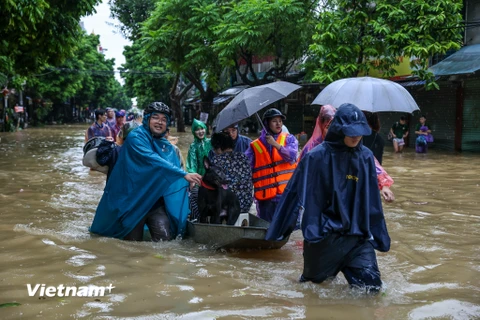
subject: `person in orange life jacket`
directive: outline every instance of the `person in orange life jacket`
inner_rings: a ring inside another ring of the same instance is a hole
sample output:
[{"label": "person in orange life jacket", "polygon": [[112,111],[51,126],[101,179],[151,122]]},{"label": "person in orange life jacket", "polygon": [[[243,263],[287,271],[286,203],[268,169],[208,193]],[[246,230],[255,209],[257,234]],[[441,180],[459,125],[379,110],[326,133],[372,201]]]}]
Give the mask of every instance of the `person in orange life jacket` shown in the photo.
[{"label": "person in orange life jacket", "polygon": [[271,221],[277,205],[285,188],[297,165],[298,140],[291,134],[282,132],[283,121],[287,118],[277,109],[271,108],[266,111],[263,115],[262,121],[265,127],[262,131],[260,137],[252,142],[245,153],[249,160],[252,168],[252,172],[254,187],[254,196],[256,200],[257,210],[257,215],[261,218],[267,221]]}]

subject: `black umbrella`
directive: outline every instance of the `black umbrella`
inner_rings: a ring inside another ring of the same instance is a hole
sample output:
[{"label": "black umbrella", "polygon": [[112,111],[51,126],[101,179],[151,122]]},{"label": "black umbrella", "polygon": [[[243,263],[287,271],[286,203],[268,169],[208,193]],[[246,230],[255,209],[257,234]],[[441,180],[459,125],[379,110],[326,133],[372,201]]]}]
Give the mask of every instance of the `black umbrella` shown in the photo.
[{"label": "black umbrella", "polygon": [[[271,83],[246,89],[239,94],[219,113],[215,121],[216,123],[215,131],[219,132],[225,128],[249,117],[271,104],[286,97],[294,91],[302,87],[282,80]],[[257,113],[258,120],[260,118]]]}]

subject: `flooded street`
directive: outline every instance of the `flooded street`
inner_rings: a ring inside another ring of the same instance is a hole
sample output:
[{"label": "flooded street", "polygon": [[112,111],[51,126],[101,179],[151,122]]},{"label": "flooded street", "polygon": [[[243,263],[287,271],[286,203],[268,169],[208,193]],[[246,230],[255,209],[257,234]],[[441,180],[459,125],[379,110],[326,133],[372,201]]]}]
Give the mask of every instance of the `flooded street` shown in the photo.
[{"label": "flooded street", "polygon": [[[104,188],[106,176],[82,166],[84,135],[87,125],[46,127],[13,133],[0,133],[0,304],[16,302],[20,306],[0,308],[0,319],[247,319],[480,319],[480,154],[452,154],[430,150],[427,155],[415,154],[412,146],[402,155],[393,154],[390,146],[384,154],[384,167],[396,182],[392,188],[397,200],[392,204],[383,204],[392,243],[390,253],[377,253],[384,287],[379,296],[369,297],[358,291],[351,290],[341,273],[334,281],[322,284],[302,283],[297,282],[302,270],[301,232],[297,231],[282,249],[267,251],[216,251],[188,240],[163,243],[134,243],[90,235],[88,230]],[[27,284],[53,286],[107,286],[111,284],[115,287],[103,297],[29,297]],[[191,133],[181,134],[179,145],[185,157],[192,138]]]}]

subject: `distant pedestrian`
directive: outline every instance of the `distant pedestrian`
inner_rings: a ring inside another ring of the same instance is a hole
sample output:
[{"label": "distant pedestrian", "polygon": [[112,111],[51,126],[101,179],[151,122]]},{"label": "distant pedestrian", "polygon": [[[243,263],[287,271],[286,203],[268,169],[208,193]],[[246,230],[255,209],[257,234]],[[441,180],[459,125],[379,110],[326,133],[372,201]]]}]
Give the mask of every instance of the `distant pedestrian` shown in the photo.
[{"label": "distant pedestrian", "polygon": [[115,112],[113,108],[108,107],[107,109],[106,107],[106,116],[107,114],[106,124],[111,128],[109,129],[113,129],[116,123],[115,114]]},{"label": "distant pedestrian", "polygon": [[123,111],[119,111],[115,112],[116,121],[115,125],[112,130],[113,132],[113,136],[116,142],[116,140],[117,136],[121,129],[125,123],[125,112]]},{"label": "distant pedestrian", "polygon": [[415,134],[417,135],[415,146],[416,153],[427,153],[428,149],[428,142],[433,142],[433,136],[431,135],[431,131],[429,127],[426,122],[426,117],[425,115],[421,115],[420,119],[419,117],[419,122],[416,126],[415,130]]},{"label": "distant pedestrian", "polygon": [[142,114],[133,114],[133,120],[131,120],[125,123],[120,130],[117,135],[116,140],[117,145],[121,146],[124,142],[129,133],[138,127],[142,125],[143,118]]},{"label": "distant pedestrian", "polygon": [[370,149],[380,164],[382,164],[383,155],[385,143],[385,141],[382,136],[378,133],[380,129],[380,123],[378,115],[375,113],[364,111],[363,112],[371,129],[371,134],[363,137],[363,145]]},{"label": "distant pedestrian", "polygon": [[113,135],[108,125],[106,125],[106,121],[107,117],[105,111],[106,110],[98,109],[100,110],[95,110],[94,115],[95,113],[95,122],[90,126],[86,132],[85,137],[85,142],[86,142],[90,139],[97,136],[102,136],[106,138],[106,139],[110,141],[114,141]]},{"label": "distant pedestrian", "polygon": [[405,143],[404,139],[406,139],[407,138],[409,133],[408,126],[406,122],[405,116],[401,116],[399,120],[400,121],[395,122],[390,130],[390,134],[392,135],[393,139],[393,143],[394,149],[396,153],[401,153],[404,147]]}]

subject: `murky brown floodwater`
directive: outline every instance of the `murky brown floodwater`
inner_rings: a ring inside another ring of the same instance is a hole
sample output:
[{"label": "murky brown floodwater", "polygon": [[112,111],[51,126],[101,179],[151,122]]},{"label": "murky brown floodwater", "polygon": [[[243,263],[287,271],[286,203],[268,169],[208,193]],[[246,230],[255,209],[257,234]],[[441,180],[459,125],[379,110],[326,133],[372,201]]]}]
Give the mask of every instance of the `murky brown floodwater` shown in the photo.
[{"label": "murky brown floodwater", "polygon": [[[426,155],[416,155],[411,148],[401,155],[394,155],[389,148],[384,156],[384,166],[396,181],[393,189],[397,198],[395,203],[384,206],[392,243],[391,251],[378,257],[385,287],[379,296],[369,297],[350,289],[341,274],[335,281],[321,285],[296,282],[302,270],[302,255],[298,243],[302,236],[298,231],[281,250],[241,252],[216,252],[188,240],[163,243],[135,243],[93,236],[87,233],[105,183],[105,176],[82,166],[81,161],[85,126],[57,126],[0,135],[0,303],[18,302],[21,306],[0,308],[0,318],[87,319],[97,318],[122,319],[240,319],[250,318],[275,319],[480,319],[480,156],[476,154],[453,155],[431,151]],[[76,297],[42,299],[28,296],[26,284],[67,285],[110,285],[116,286],[111,293],[99,299]],[[182,136],[180,145],[185,155],[192,137],[188,134]]]}]

